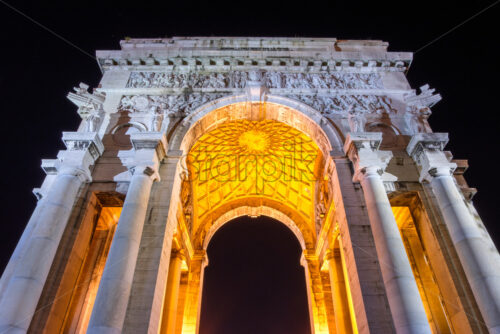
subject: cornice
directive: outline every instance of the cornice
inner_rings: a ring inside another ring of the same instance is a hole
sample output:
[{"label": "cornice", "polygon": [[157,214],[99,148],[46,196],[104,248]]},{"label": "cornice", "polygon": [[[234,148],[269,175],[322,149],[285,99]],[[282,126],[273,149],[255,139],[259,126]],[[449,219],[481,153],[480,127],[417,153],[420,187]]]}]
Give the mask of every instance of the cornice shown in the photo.
[{"label": "cornice", "polygon": [[142,39],[128,39],[120,42],[121,50],[99,50],[96,54],[99,64],[104,71],[117,68],[121,69],[141,71],[154,70],[204,71],[220,71],[251,70],[257,68],[269,70],[306,72],[316,71],[404,71],[408,69],[414,55],[410,52],[387,52],[388,43],[375,40],[338,40],[334,38],[272,38],[250,37],[174,37],[172,38]]},{"label": "cornice", "polygon": [[297,55],[292,57],[252,55],[241,55],[233,56],[221,54],[216,56],[198,55],[167,55],[150,52],[97,51],[96,54],[99,65],[103,71],[114,70],[141,71],[171,71],[188,72],[192,71],[203,72],[245,71],[259,69],[270,71],[289,72],[317,72],[321,71],[370,72],[404,72],[408,70],[412,60],[412,53],[388,53],[383,55],[363,56],[358,53],[348,54],[343,53],[339,54],[326,55],[320,58],[307,55]]}]

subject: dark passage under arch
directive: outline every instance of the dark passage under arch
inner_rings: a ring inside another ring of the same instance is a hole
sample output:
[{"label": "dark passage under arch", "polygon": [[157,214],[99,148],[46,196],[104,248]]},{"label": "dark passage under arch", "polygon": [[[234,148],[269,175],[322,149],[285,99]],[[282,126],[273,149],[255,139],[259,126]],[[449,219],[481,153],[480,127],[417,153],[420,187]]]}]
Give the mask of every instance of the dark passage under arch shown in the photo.
[{"label": "dark passage under arch", "polygon": [[282,334],[310,334],[310,325],[304,269],[300,264],[301,248],[294,234],[283,224],[273,219],[265,217],[254,218],[240,217],[226,224],[217,231],[210,242],[207,250],[209,263],[205,270],[202,298],[200,325],[200,334]]}]

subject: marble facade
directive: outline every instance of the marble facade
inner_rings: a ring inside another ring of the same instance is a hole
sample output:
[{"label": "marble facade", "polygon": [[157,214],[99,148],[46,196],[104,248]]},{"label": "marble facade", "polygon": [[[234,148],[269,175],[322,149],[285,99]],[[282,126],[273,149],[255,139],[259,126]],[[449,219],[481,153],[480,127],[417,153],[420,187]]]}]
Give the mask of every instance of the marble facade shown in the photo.
[{"label": "marble facade", "polygon": [[[454,159],[446,149],[448,134],[434,133],[427,122],[432,108],[442,97],[427,85],[412,90],[405,75],[412,61],[412,53],[387,51],[388,43],[374,40],[338,40],[334,38],[259,38],[177,37],[160,39],[128,39],[120,42],[121,49],[95,53],[103,75],[99,85],[91,90],[83,83],[68,94],[83,122],[75,132],[63,132],[62,140],[66,146],[55,159],[41,161],[47,175],[41,187],[34,190],[39,202],[0,280],[0,333],[50,332],[87,333],[198,333],[203,271],[209,263],[205,248],[219,227],[236,217],[266,215],[284,223],[295,234],[304,252],[300,263],[305,267],[312,333],[500,333],[500,256],[472,204],[472,190],[462,177],[467,162]],[[269,179],[269,163],[283,167],[279,176]],[[241,179],[239,164],[251,167],[250,173]],[[219,166],[227,164],[227,173],[213,166],[214,160]],[[226,152],[222,158],[215,153]]]}]

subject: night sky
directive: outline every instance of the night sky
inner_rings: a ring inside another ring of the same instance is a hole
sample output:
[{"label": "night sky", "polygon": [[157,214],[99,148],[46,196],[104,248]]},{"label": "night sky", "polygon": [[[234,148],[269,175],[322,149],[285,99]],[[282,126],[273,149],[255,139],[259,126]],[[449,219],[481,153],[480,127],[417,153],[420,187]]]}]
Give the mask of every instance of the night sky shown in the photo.
[{"label": "night sky", "polygon": [[282,334],[295,333],[306,334],[310,333],[310,328],[304,268],[300,265],[301,247],[296,237],[287,226],[273,219],[265,217],[254,218],[242,217],[230,222],[221,227],[210,241],[207,251],[209,263],[205,271],[200,327],[202,334],[256,334]]},{"label": "night sky", "polygon": [[[72,46],[7,6],[0,0],[1,58],[0,86],[2,118],[0,132],[2,143],[0,232],[0,271],[2,271],[27,222],[36,202],[31,190],[40,185],[45,175],[39,166],[42,158],[55,158],[58,150],[65,148],[60,140],[62,131],[74,131],[80,121],[75,108],[64,96],[81,81],[95,88],[101,75],[93,55],[96,49],[119,49],[118,41],[125,37],[226,36],[335,37],[341,39],[381,39],[390,43],[389,51],[416,51],[408,77],[413,88],[429,83],[444,99],[434,107],[430,123],[435,132],[450,132],[450,143],[447,148],[453,152],[455,158],[468,159],[471,167],[466,174],[469,185],[479,189],[474,202],[488,229],[499,246],[500,228],[495,218],[499,167],[494,155],[498,154],[498,85],[500,74],[498,27],[500,4],[495,5],[430,45],[424,46],[487,7],[495,1],[470,1],[460,5],[457,1],[367,2],[354,1],[302,2],[298,3],[262,1],[233,2],[206,1],[201,4],[188,1],[147,2],[103,1],[6,1],[12,6],[70,42]],[[246,248],[235,253],[249,256],[246,266],[237,262],[229,253],[227,263],[236,263],[246,274],[240,284],[249,284],[252,271],[270,269],[251,256],[264,256],[260,247],[270,247],[269,261],[281,256],[280,249],[272,245],[290,243],[290,234],[268,226],[269,220],[255,227],[247,221],[241,227],[231,224],[215,237],[208,252],[220,253],[222,243],[229,242],[228,249],[235,246],[233,236]],[[218,260],[214,258],[207,274],[207,285],[217,274]],[[269,289],[283,296],[292,285],[278,283]],[[258,312],[250,303],[239,307],[248,312]],[[245,233],[260,238],[255,243],[245,240]],[[254,232],[262,228],[269,232],[262,235]],[[285,262],[297,260],[295,252]],[[303,275],[296,270],[294,278]],[[214,294],[207,291],[207,300]]]}]

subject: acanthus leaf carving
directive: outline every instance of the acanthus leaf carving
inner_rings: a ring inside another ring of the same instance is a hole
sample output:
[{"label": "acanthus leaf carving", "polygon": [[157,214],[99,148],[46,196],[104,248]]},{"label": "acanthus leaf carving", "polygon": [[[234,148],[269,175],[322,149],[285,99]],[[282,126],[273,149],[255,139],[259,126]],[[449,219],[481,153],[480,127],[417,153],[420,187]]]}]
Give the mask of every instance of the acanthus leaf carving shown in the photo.
[{"label": "acanthus leaf carving", "polygon": [[420,87],[420,94],[417,95],[415,91],[412,92],[405,95],[405,101],[409,109],[415,109],[430,108],[440,101],[442,98],[440,94],[435,94],[435,89],[431,89],[428,84],[427,84]]},{"label": "acanthus leaf carving", "polygon": [[105,93],[101,93],[97,92],[89,93],[89,86],[81,82],[78,87],[73,88],[75,92],[68,93],[67,98],[77,106],[78,106],[78,113],[85,121],[85,125],[84,132],[96,132],[102,118],[102,114],[104,113],[103,104],[105,100]]}]

